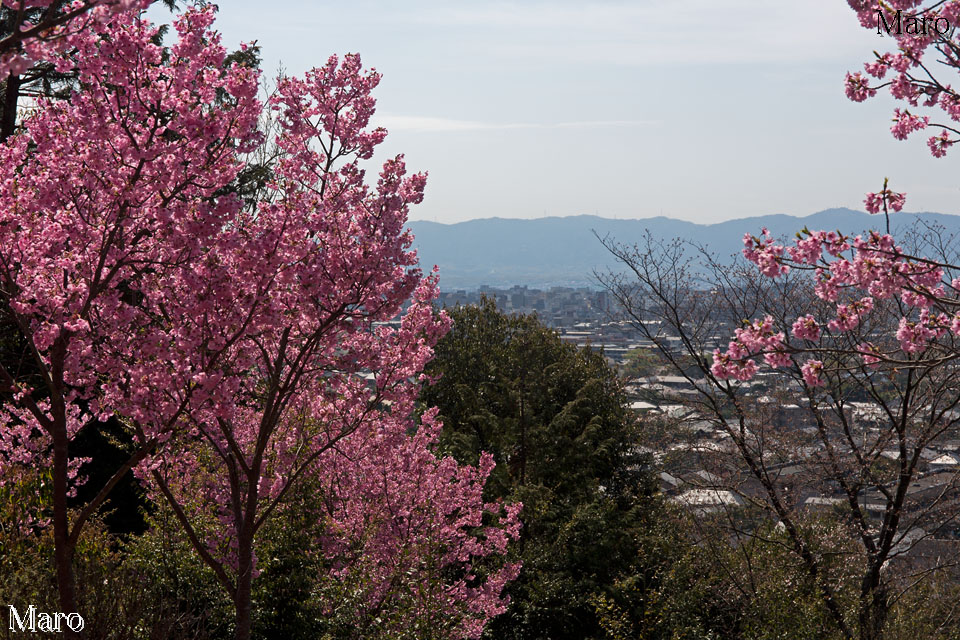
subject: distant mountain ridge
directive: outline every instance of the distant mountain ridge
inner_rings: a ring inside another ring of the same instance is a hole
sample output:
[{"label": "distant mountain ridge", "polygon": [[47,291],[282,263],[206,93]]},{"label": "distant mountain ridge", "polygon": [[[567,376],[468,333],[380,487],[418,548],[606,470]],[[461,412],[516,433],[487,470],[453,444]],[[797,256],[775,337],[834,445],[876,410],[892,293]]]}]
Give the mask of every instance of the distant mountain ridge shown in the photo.
[{"label": "distant mountain ridge", "polygon": [[[757,234],[765,226],[776,236],[792,236],[805,226],[811,229],[837,229],[845,233],[859,233],[868,228],[883,228],[884,218],[844,208],[835,208],[800,217],[779,214],[731,220],[713,224],[700,224],[663,217],[643,219],[611,219],[590,215],[525,219],[486,218],[451,224],[422,221],[409,222],[422,265],[426,270],[436,263],[440,268],[440,285],[443,290],[474,289],[482,285],[505,287],[520,285],[542,288],[554,286],[597,286],[592,276],[593,271],[614,268],[616,263],[593,234],[609,235],[620,243],[640,242],[647,230],[655,237],[666,239],[681,237],[707,246],[721,258],[741,251],[744,232]],[[919,221],[943,227],[947,234],[960,234],[960,216],[925,212],[895,214],[890,217],[894,233]]]}]

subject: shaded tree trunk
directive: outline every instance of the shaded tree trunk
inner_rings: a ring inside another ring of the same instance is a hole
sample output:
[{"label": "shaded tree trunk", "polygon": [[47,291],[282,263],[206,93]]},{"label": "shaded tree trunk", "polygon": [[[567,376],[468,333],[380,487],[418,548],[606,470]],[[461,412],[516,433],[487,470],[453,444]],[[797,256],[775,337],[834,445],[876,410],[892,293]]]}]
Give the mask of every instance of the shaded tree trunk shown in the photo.
[{"label": "shaded tree trunk", "polygon": [[2,117],[0,121],[0,143],[4,142],[13,134],[16,124],[17,107],[21,83],[21,76],[10,73],[4,83]]},{"label": "shaded tree trunk", "polygon": [[884,628],[889,608],[886,588],[879,584],[869,585],[865,584],[860,603],[859,621],[860,633],[860,640],[881,640],[884,635]]},{"label": "shaded tree trunk", "polygon": [[238,577],[237,590],[234,597],[236,626],[235,631],[235,640],[249,640],[251,635],[252,623],[252,607],[251,603],[252,585],[252,569],[248,563],[245,568]]},{"label": "shaded tree trunk", "polygon": [[[54,462],[53,469],[53,482],[54,504],[53,515],[55,550],[55,559],[60,611],[67,614],[78,613],[73,565],[74,547],[70,542],[67,502],[68,482],[68,443],[65,431],[57,430],[53,435]],[[64,631],[67,637],[80,637],[68,629]]]}]

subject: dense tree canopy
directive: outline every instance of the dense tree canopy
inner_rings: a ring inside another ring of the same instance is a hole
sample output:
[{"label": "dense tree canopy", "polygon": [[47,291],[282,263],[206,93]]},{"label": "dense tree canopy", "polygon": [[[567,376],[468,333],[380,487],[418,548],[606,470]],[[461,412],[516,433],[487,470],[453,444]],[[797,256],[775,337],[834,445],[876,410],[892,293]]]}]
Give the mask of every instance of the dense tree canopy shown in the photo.
[{"label": "dense tree canopy", "polygon": [[646,459],[635,449],[637,422],[628,414],[618,378],[600,353],[570,345],[532,316],[509,316],[499,312],[489,299],[480,306],[450,309],[454,329],[436,346],[436,357],[425,370],[440,381],[423,389],[422,401],[438,407],[444,428],[439,447],[463,462],[476,462],[482,450],[491,452],[498,465],[487,486],[488,497],[523,502],[521,539],[516,552],[524,564],[519,579],[508,590],[513,600],[508,612],[493,621],[489,631],[490,638],[604,638],[597,609],[600,602],[614,603],[637,614],[670,556],[648,553],[665,539],[665,513],[653,485]]},{"label": "dense tree canopy", "polygon": [[[386,160],[374,182],[361,167],[387,133],[370,125],[379,74],[363,68],[358,55],[333,56],[300,78],[283,78],[266,105],[258,99],[259,74],[246,51],[228,56],[214,27],[216,6],[194,3],[175,19],[176,43],[162,47],[162,31],[139,12],[140,2],[123,2],[89,9],[90,23],[41,52],[23,43],[24,55],[48,56],[57,70],[73,72],[69,94],[41,97],[0,147],[0,314],[13,335],[5,336],[0,364],[3,428],[0,434],[0,487],[23,487],[39,473],[51,475],[51,503],[11,524],[29,533],[42,533],[52,510],[54,560],[61,612],[76,612],[84,600],[77,593],[77,555],[87,525],[127,471],[133,468],[233,604],[235,638],[249,638],[253,628],[253,595],[264,526],[283,510],[295,485],[310,478],[319,509],[311,543],[323,552],[322,572],[350,583],[355,636],[478,637],[489,618],[502,610],[501,589],[517,572],[516,565],[491,562],[517,534],[516,511],[482,499],[482,487],[494,463],[485,455],[472,467],[434,456],[430,447],[439,429],[432,412],[414,414],[419,374],[449,322],[432,311],[437,279],[419,270],[405,223],[408,209],[422,200],[426,174],[408,173],[401,155]],[[79,434],[108,419],[119,418],[132,447],[112,476],[74,512],[69,509],[81,466],[107,463],[104,449],[91,449],[92,460],[69,455]],[[247,162],[266,147],[274,158],[269,170]],[[255,188],[245,189],[244,171],[258,169]],[[275,130],[264,133],[265,112],[274,114]],[[473,573],[472,562],[486,561],[484,575]],[[14,62],[16,74],[27,68],[25,58]]]}]

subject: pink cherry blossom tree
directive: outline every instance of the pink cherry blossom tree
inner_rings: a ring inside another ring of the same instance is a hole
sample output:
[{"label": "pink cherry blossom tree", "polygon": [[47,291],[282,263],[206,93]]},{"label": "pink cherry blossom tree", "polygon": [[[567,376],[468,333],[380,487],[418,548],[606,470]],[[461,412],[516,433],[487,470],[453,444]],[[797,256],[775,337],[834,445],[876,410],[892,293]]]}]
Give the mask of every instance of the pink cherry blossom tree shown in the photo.
[{"label": "pink cherry blossom tree", "polygon": [[[960,69],[955,28],[960,20],[960,4],[954,0],[893,0],[882,2],[875,0],[848,0],[864,28],[878,32],[896,46],[896,50],[874,54],[874,59],[864,64],[864,72],[848,73],[846,77],[846,94],[852,100],[859,102],[875,96],[880,89],[887,88],[894,99],[906,103],[906,107],[894,109],[891,132],[895,138],[902,140],[918,130],[933,129],[938,131],[926,141],[934,157],[943,157],[960,138],[960,95],[944,77],[944,69],[955,72]],[[868,206],[880,204],[878,199],[868,199]]]},{"label": "pink cherry blossom tree", "polygon": [[[415,589],[456,569],[460,576],[425,593],[414,617],[439,614],[447,637],[477,637],[487,619],[504,609],[500,589],[517,571],[509,565],[481,580],[470,567],[473,561],[504,552],[507,540],[517,535],[517,510],[483,503],[479,495],[490,468],[489,460],[478,471],[435,459],[430,450],[438,428],[430,412],[417,424],[414,411],[422,369],[450,321],[433,310],[437,278],[420,273],[405,224],[409,206],[422,201],[425,174],[407,174],[402,155],[384,162],[375,185],[367,185],[363,166],[387,132],[369,126],[379,74],[363,71],[359,56],[349,55],[308,72],[303,79],[283,78],[268,106],[279,114],[276,163],[263,200],[239,211],[200,251],[201,259],[187,271],[147,273],[131,331],[93,348],[98,360],[109,363],[101,403],[124,408],[141,444],[158,442],[157,452],[137,469],[173,510],[195,549],[235,602],[237,639],[249,638],[258,531],[281,506],[285,495],[303,477],[319,478],[328,512],[326,548],[342,572],[366,575],[367,609],[387,607],[399,590]],[[157,359],[143,359],[140,334],[164,336]]]},{"label": "pink cherry blossom tree", "polygon": [[[387,132],[369,127],[378,75],[363,71],[357,55],[331,61],[300,79],[283,79],[268,106],[279,115],[277,136],[265,141],[258,130],[257,72],[226,60],[209,6],[189,9],[175,23],[178,39],[167,55],[154,41],[158,30],[134,12],[113,12],[71,36],[56,64],[76,67],[80,86],[67,101],[41,100],[2,148],[5,204],[0,209],[0,300],[25,340],[43,385],[30,385],[5,368],[0,373],[7,395],[2,457],[5,476],[26,464],[52,465],[56,563],[62,611],[76,611],[72,558],[81,530],[123,474],[133,468],[173,510],[195,549],[236,603],[236,638],[249,638],[257,534],[299,479],[311,476],[324,487],[328,534],[322,544],[344,575],[364,576],[366,610],[381,610],[417,591],[410,629],[426,623],[442,637],[475,637],[504,604],[500,591],[518,567],[478,570],[473,563],[504,553],[508,539],[517,537],[517,505],[505,511],[480,499],[490,461],[473,470],[434,457],[430,450],[439,427],[430,412],[418,421],[414,409],[422,369],[449,320],[433,311],[437,277],[422,277],[404,227],[409,206],[422,200],[425,175],[407,173],[401,156],[384,163],[375,185],[368,186],[363,166]],[[92,418],[119,414],[135,435],[136,450],[99,494],[71,518],[66,509],[72,473],[67,444]],[[261,143],[275,145],[276,159],[262,200],[242,203],[233,186],[244,160]]]},{"label": "pink cherry blossom tree", "polygon": [[[924,556],[924,543],[956,529],[957,473],[932,473],[928,458],[934,447],[958,433],[960,414],[957,395],[960,324],[960,263],[951,241],[929,228],[898,242],[890,233],[890,216],[903,209],[906,195],[892,190],[885,179],[882,189],[865,197],[867,212],[885,214],[885,229],[856,235],[804,229],[788,244],[763,231],[743,237],[747,266],[722,267],[705,253],[694,267],[680,245],[647,244],[631,248],[608,241],[608,247],[630,269],[635,280],[612,276],[605,280],[639,329],[661,345],[666,356],[699,390],[696,408],[730,438],[714,469],[750,502],[763,508],[783,529],[789,547],[805,569],[837,631],[845,637],[881,638],[890,625],[889,614],[905,592],[958,561],[954,556]],[[846,75],[846,94],[854,101],[866,100],[883,87],[907,106],[895,109],[891,133],[900,140],[921,129],[938,129],[927,141],[932,155],[942,158],[960,136],[960,97],[944,76],[960,71],[958,30],[921,28],[921,24],[955,25],[960,17],[960,1],[849,0],[863,26],[872,30],[899,23],[901,32],[889,37],[897,51],[876,54],[862,72]],[[810,537],[797,496],[831,500],[854,547],[831,543],[833,556],[821,553],[822,541]],[[849,591],[831,558],[839,554],[855,572],[857,584]],[[686,356],[683,360],[663,342],[658,327],[679,336]],[[803,430],[784,417],[788,402],[804,415]],[[942,620],[938,631],[949,633],[951,621]],[[725,346],[716,345],[717,335],[731,336]]]},{"label": "pink cherry blossom tree", "polygon": [[[324,542],[324,551],[337,568],[331,576],[344,586],[339,591],[346,594],[332,614],[342,614],[356,626],[356,638],[479,638],[488,620],[505,611],[507,602],[500,594],[506,583],[517,577],[520,565],[495,563],[490,571],[490,560],[504,555],[508,542],[519,538],[518,504],[512,504],[502,514],[500,505],[483,502],[483,485],[494,464],[489,454],[482,458],[478,468],[460,467],[451,457],[438,461],[430,450],[441,428],[431,413],[426,414],[414,438],[396,432],[365,439],[352,438],[350,457],[334,459],[324,469],[322,484],[328,499],[331,534]],[[501,527],[489,526],[489,522],[501,521]]]},{"label": "pink cherry blossom tree", "polygon": [[[72,472],[67,445],[93,417],[83,412],[89,400],[98,414],[115,406],[98,403],[96,391],[112,364],[100,357],[98,345],[126,336],[125,344],[158,364],[168,331],[130,335],[136,315],[130,302],[143,294],[144,277],[160,278],[188,270],[199,256],[197,249],[223,227],[240,206],[237,198],[218,194],[233,181],[242,166],[238,155],[258,143],[257,73],[236,65],[224,65],[225,51],[211,27],[213,9],[187,10],[175,24],[179,39],[167,55],[152,42],[157,30],[133,12],[116,12],[70,38],[70,55],[57,63],[76,67],[80,88],[66,101],[39,100],[18,131],[0,146],[0,180],[3,184],[0,208],[0,305],[24,340],[39,383],[23,381],[15,371],[0,367],[4,395],[3,472],[19,464],[51,465],[53,480],[53,524],[61,611],[77,611],[71,558],[83,526],[124,474],[146,456],[164,431],[173,428],[178,408],[163,405],[170,420],[152,432],[93,500],[71,518],[66,510]],[[149,393],[161,394],[157,375],[136,381]]]},{"label": "pink cherry blossom tree", "polygon": [[[375,186],[368,186],[361,163],[369,159],[387,131],[369,126],[379,74],[363,71],[358,55],[350,55],[308,72],[303,79],[282,78],[269,107],[279,113],[278,157],[265,199],[237,215],[205,250],[202,267],[181,279],[150,278],[153,289],[171,288],[154,308],[146,298],[142,307],[144,321],[176,328],[168,366],[183,373],[182,386],[161,400],[144,394],[136,385],[138,356],[126,364],[118,357],[106,400],[135,408],[129,415],[145,441],[184,406],[182,435],[166,443],[158,457],[141,468],[172,507],[195,548],[236,603],[236,638],[250,637],[251,586],[256,573],[256,535],[300,477],[320,477],[329,514],[327,547],[338,557],[362,549],[342,570],[355,571],[362,560],[371,581],[368,607],[380,606],[401,585],[412,589],[428,561],[438,571],[459,565],[464,575],[456,583],[444,585],[419,611],[442,611],[453,633],[477,636],[488,618],[502,610],[500,590],[517,569],[509,566],[479,585],[469,569],[472,559],[503,552],[508,537],[516,535],[516,510],[504,515],[506,531],[481,523],[483,513],[500,514],[497,505],[484,505],[478,496],[490,464],[479,470],[459,469],[452,460],[437,461],[429,451],[437,429],[429,412],[418,427],[413,417],[421,370],[450,322],[432,309],[437,279],[421,276],[405,225],[408,207],[422,200],[425,174],[407,175],[401,155],[384,163]],[[127,345],[114,341],[118,355],[133,353]],[[409,302],[398,325],[389,324]]]},{"label": "pink cherry blossom tree", "polygon": [[[351,55],[308,72],[304,79],[282,78],[269,106],[279,113],[278,155],[265,199],[239,212],[199,249],[199,259],[186,270],[143,273],[141,298],[125,332],[91,348],[105,378],[97,404],[122,407],[141,444],[158,448],[137,470],[171,506],[193,546],[236,603],[236,638],[250,637],[251,589],[256,573],[256,536],[300,477],[320,478],[329,515],[327,548],[342,564],[341,572],[364,572],[370,585],[366,607],[384,607],[399,588],[414,589],[430,565],[434,577],[457,566],[462,577],[438,587],[416,611],[440,613],[451,635],[476,637],[489,617],[502,611],[501,588],[517,571],[510,565],[482,581],[470,570],[473,560],[504,552],[508,537],[516,537],[516,507],[505,513],[479,499],[490,461],[476,471],[434,458],[430,450],[438,428],[429,412],[418,426],[414,419],[420,372],[450,322],[432,309],[437,279],[421,276],[405,225],[408,208],[423,199],[424,174],[407,175],[402,156],[384,162],[376,186],[368,186],[361,166],[387,132],[369,127],[379,75],[362,70],[359,57]],[[155,358],[144,358],[142,335],[156,336]],[[503,527],[482,523],[483,513],[503,517]],[[389,323],[404,310],[398,325]]]},{"label": "pink cherry blossom tree", "polygon": [[[632,274],[604,278],[635,327],[657,346],[665,360],[697,390],[687,402],[691,418],[709,423],[719,436],[697,453],[697,463],[712,474],[710,488],[734,491],[745,506],[726,509],[724,517],[739,554],[749,558],[757,544],[782,544],[797,559],[835,632],[843,637],[880,638],[887,632],[893,608],[910,590],[957,564],[956,553],[928,554],[925,550],[935,540],[953,535],[960,482],[955,472],[932,473],[931,452],[960,431],[960,400],[954,390],[960,382],[954,338],[941,314],[904,304],[915,292],[909,289],[880,294],[892,269],[875,264],[872,278],[855,284],[823,279],[816,271],[849,273],[853,261],[827,255],[810,271],[785,264],[799,243],[786,247],[751,237],[750,256],[760,243],[767,257],[782,253],[776,268],[794,267],[770,277],[748,262],[732,266],[712,261],[708,255],[686,256],[683,244],[607,245]],[[772,542],[754,523],[757,509],[783,532],[784,542]],[[815,518],[825,508],[838,517],[840,526],[821,527]],[[748,593],[752,583],[747,572],[740,586]],[[851,239],[851,251],[862,239]]]}]

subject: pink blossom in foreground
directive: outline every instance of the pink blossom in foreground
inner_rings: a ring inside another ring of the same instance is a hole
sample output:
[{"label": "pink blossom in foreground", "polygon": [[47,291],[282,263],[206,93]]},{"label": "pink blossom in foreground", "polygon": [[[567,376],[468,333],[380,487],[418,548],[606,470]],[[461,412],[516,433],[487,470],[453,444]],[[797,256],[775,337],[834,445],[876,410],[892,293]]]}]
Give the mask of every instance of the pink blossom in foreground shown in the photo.
[{"label": "pink blossom in foreground", "polygon": [[[112,371],[120,401],[147,433],[160,429],[171,410],[184,406],[185,424],[156,456],[140,465],[137,473],[154,485],[155,495],[184,512],[180,522],[202,542],[195,548],[237,604],[238,637],[250,629],[249,601],[258,560],[257,532],[301,477],[320,481],[330,534],[323,543],[343,575],[365,575],[362,607],[380,611],[403,606],[401,594],[433,580],[433,592],[415,615],[441,616],[451,622],[450,637],[476,637],[489,618],[507,605],[501,591],[517,570],[509,565],[483,579],[443,579],[504,554],[507,540],[516,537],[518,508],[484,503],[478,497],[492,465],[485,458],[481,470],[458,466],[452,459],[438,460],[431,452],[439,426],[430,411],[417,424],[416,405],[422,371],[451,321],[432,307],[438,295],[436,273],[422,274],[406,226],[409,209],[423,200],[426,174],[408,172],[403,155],[386,159],[372,180],[364,168],[387,132],[371,125],[380,75],[352,55],[337,57],[299,77],[283,78],[267,106],[278,115],[277,158],[267,200],[235,212],[200,252],[200,261],[190,270],[152,281],[148,292],[164,302],[162,311],[146,299],[136,320],[148,324],[162,314],[175,330],[163,361],[180,363],[165,374],[167,407],[142,392],[121,370]],[[485,512],[495,524],[481,524]]]},{"label": "pink blossom in foreground", "polygon": [[918,354],[926,350],[931,342],[945,333],[948,325],[946,315],[931,316],[928,310],[924,308],[919,315],[918,321],[911,321],[906,318],[901,318],[897,332],[896,337],[900,343],[900,347],[906,354]]},{"label": "pink blossom in foreground", "polygon": [[857,351],[861,355],[864,365],[871,367],[877,365],[880,361],[880,349],[875,345],[869,342],[865,342],[858,346]]},{"label": "pink blossom in foreground", "polygon": [[[153,0],[74,0],[61,8],[58,14],[44,13],[37,24],[24,22],[16,33],[12,33],[0,40],[0,77],[5,77],[9,74],[21,75],[33,64],[40,61],[52,61],[62,71],[70,67],[61,54],[70,49],[86,34],[98,31],[102,25],[109,22],[116,13],[138,11],[149,6]],[[52,7],[52,0],[2,0],[2,4],[15,15],[19,12],[34,8]]]},{"label": "pink blossom in foreground", "polygon": [[823,382],[821,376],[823,369],[823,363],[818,360],[810,360],[801,365],[801,372],[805,383],[810,387],[814,387],[823,386]]},{"label": "pink blossom in foreground", "polygon": [[[947,274],[953,267],[907,253],[891,236],[887,217],[887,233],[872,231],[852,238],[837,232],[803,230],[792,243],[775,243],[765,228],[759,237],[745,234],[743,255],[766,277],[778,277],[792,268],[812,271],[814,296],[834,306],[835,315],[826,322],[827,334],[811,313],[792,319],[790,336],[804,345],[765,345],[764,362],[769,366],[784,366],[788,360],[782,354],[803,352],[816,354],[801,366],[802,377],[809,387],[824,385],[823,361],[836,362],[840,370],[856,371],[862,366],[876,368],[887,362],[898,367],[955,354],[952,338],[960,334],[960,279]],[[955,33],[910,33],[892,34],[896,50],[878,53],[864,65],[864,72],[847,73],[844,86],[849,99],[859,102],[873,97],[882,86],[904,105],[894,109],[891,133],[896,139],[904,139],[921,129],[940,128],[939,132],[926,142],[933,156],[942,158],[957,141],[956,134],[960,121],[960,94],[948,83],[933,76],[944,68],[960,72]],[[874,32],[878,27],[878,13],[886,22],[922,15],[926,21],[946,20],[951,26],[960,20],[960,0],[849,0],[862,26]],[[719,378],[747,379],[756,373],[756,357],[761,352],[754,334],[740,328],[726,350],[715,351],[712,372]],[[864,205],[870,214],[902,212],[906,194],[891,190],[886,179],[881,190],[865,194]],[[896,342],[863,340],[866,330],[895,333]],[[883,301],[884,313],[876,324],[864,325]],[[896,330],[887,329],[891,310]]]},{"label": "pink blossom in foreground", "polygon": [[789,366],[792,362],[784,347],[785,333],[776,331],[772,316],[766,316],[764,319],[752,322],[745,327],[736,330],[736,339],[730,342],[725,353],[718,350],[714,350],[714,362],[711,369],[713,375],[722,380],[732,378],[744,381],[750,379],[756,374],[758,367],[752,356],[763,353],[767,364],[774,367]]},{"label": "pink blossom in foreground", "polygon": [[871,192],[866,194],[865,201],[865,206],[867,213],[876,214],[887,210],[897,212],[901,211],[905,203],[905,193],[901,193],[893,192],[885,189],[878,193]]},{"label": "pink blossom in foreground", "polygon": [[795,338],[813,341],[819,340],[820,336],[820,326],[812,315],[808,314],[797,319],[792,326],[792,332]]},{"label": "pink blossom in foreground", "polygon": [[939,158],[944,157],[951,146],[956,143],[956,140],[952,138],[947,130],[943,130],[939,135],[931,136],[928,140],[928,146],[933,156]]},{"label": "pink blossom in foreground", "polygon": [[[174,24],[180,39],[167,54],[151,41],[158,31],[132,11],[113,11],[105,5],[90,11],[97,20],[55,45],[69,44],[69,56],[53,59],[58,69],[76,68],[80,82],[68,100],[41,100],[20,120],[20,129],[0,147],[0,285],[4,292],[5,311],[23,330],[24,338],[36,349],[44,387],[37,390],[18,386],[13,373],[0,366],[0,384],[15,389],[9,413],[36,430],[39,445],[29,450],[35,466],[51,469],[54,541],[61,611],[76,611],[71,555],[85,522],[103,501],[103,492],[68,518],[67,498],[72,490],[69,445],[77,431],[94,417],[79,411],[85,400],[95,416],[106,416],[122,406],[113,372],[122,370],[134,384],[132,390],[169,419],[142,433],[142,447],[132,454],[133,465],[173,428],[180,410],[169,392],[189,370],[182,360],[168,357],[179,336],[154,322],[135,327],[137,298],[153,289],[150,283],[174,279],[197,263],[198,251],[240,206],[236,197],[216,195],[235,179],[242,165],[238,155],[253,149],[259,138],[256,128],[261,106],[255,99],[258,75],[250,69],[223,63],[227,54],[212,30],[213,8],[187,10]],[[28,446],[20,437],[1,443],[14,448]],[[101,349],[107,345],[128,349],[119,355]],[[165,288],[152,297],[158,306],[164,303]]]},{"label": "pink blossom in foreground", "polygon": [[789,367],[792,363],[792,360],[788,352],[779,349],[775,349],[764,354],[764,360],[766,364],[773,368]]},{"label": "pink blossom in foreground", "polygon": [[868,62],[863,65],[868,74],[878,79],[882,79],[886,74],[891,65],[893,58],[892,54],[888,53],[883,55],[878,55],[876,60],[873,62]]},{"label": "pink blossom in foreground", "polygon": [[54,529],[61,580],[61,610],[76,611],[69,559],[88,510],[70,519],[66,509],[71,477],[66,445],[91,418],[120,414],[134,431],[137,448],[130,461],[156,500],[167,500],[198,553],[237,607],[237,638],[249,637],[252,582],[257,574],[258,533],[301,477],[326,484],[333,545],[367,545],[368,557],[337,556],[373,579],[365,606],[376,607],[389,588],[404,589],[434,579],[433,614],[448,618],[452,637],[473,637],[506,603],[502,590],[518,569],[510,564],[474,580],[471,564],[495,560],[517,534],[519,505],[485,504],[479,497],[491,466],[486,458],[478,470],[434,457],[431,449],[438,427],[430,413],[418,424],[416,401],[422,371],[450,320],[433,309],[438,278],[420,271],[406,224],[409,208],[423,200],[426,174],[409,172],[402,156],[390,157],[368,176],[368,160],[387,132],[370,126],[379,74],[363,69],[359,56],[334,57],[302,77],[282,79],[268,105],[278,117],[277,159],[262,203],[243,203],[231,190],[248,154],[264,142],[257,129],[264,107],[257,99],[259,72],[226,61],[226,51],[213,27],[216,8],[190,7],[175,22],[177,40],[167,51],[153,43],[158,30],[135,11],[121,11],[68,38],[81,83],[69,100],[40,101],[0,150],[0,280],[7,308],[37,351],[50,383],[43,389],[20,388],[7,370],[0,382],[14,389],[13,402],[5,403],[1,444],[11,465],[51,466],[54,471]]},{"label": "pink blossom in foreground", "polygon": [[805,238],[797,240],[794,246],[788,247],[786,249],[790,259],[800,264],[813,265],[817,264],[822,255],[824,234],[812,234]]},{"label": "pink blossom in foreground", "polygon": [[895,109],[894,116],[894,123],[890,129],[894,137],[899,140],[905,140],[912,132],[926,128],[929,123],[929,116],[917,116],[906,110]]},{"label": "pink blossom in foreground", "polygon": [[860,322],[861,318],[873,310],[873,299],[868,296],[847,305],[842,304],[837,306],[836,311],[837,316],[828,323],[828,327],[832,332],[837,333],[849,331],[856,327]]},{"label": "pink blossom in foreground", "polygon": [[[430,452],[440,428],[433,411],[426,413],[415,436],[385,431],[370,437],[349,439],[341,453],[332,454],[321,463],[324,487],[334,498],[331,505],[331,528],[336,534],[324,541],[324,551],[335,566],[334,577],[365,591],[361,611],[350,614],[362,616],[389,609],[391,602],[403,603],[412,591],[420,595],[405,608],[406,628],[432,620],[431,628],[451,626],[457,630],[450,637],[479,638],[486,621],[506,610],[507,600],[498,596],[506,583],[517,576],[520,565],[508,564],[478,585],[473,564],[485,556],[505,554],[508,542],[519,538],[519,503],[503,509],[500,505],[483,502],[483,484],[495,464],[487,453],[481,456],[478,468],[460,466],[451,457],[439,460]],[[454,582],[437,580],[437,568],[462,570]],[[503,527],[483,526],[484,515],[503,523]],[[341,457],[345,454],[357,462],[345,465]],[[468,533],[483,528],[482,536]]]},{"label": "pink blossom in foreground", "polygon": [[[867,75],[860,72],[846,73],[845,90],[848,98],[859,103],[875,96],[879,88],[886,87],[894,99],[902,101],[911,107],[938,111],[941,116],[946,116],[946,121],[934,120],[928,115],[910,112],[902,108],[895,108],[891,134],[898,139],[904,139],[912,132],[929,127],[941,127],[941,133],[928,139],[928,146],[934,157],[943,157],[955,141],[950,137],[956,122],[960,122],[960,97],[948,82],[933,77],[944,68],[957,70],[960,66],[955,54],[956,39],[953,32],[941,35],[931,28],[926,34],[909,33],[907,29],[901,29],[901,34],[891,33],[889,38],[893,51],[875,52],[873,60],[863,64]],[[925,23],[934,24],[938,19],[954,26],[960,18],[960,2],[956,0],[897,0],[890,2],[875,0],[857,0],[849,2],[857,14],[862,26],[874,33],[880,28],[879,15],[891,25],[898,19],[905,21],[912,16],[921,16]],[[871,77],[881,82],[871,84]],[[925,59],[925,55],[933,55],[934,59]]]},{"label": "pink blossom in foreground", "polygon": [[863,102],[868,98],[876,95],[876,90],[869,87],[868,83],[860,72],[846,74],[845,87],[846,94],[849,99],[858,102]]},{"label": "pink blossom in foreground", "polygon": [[757,264],[763,274],[772,277],[776,277],[787,273],[790,269],[782,263],[784,248],[771,237],[767,229],[763,227],[760,238],[747,234],[743,235],[744,248],[742,252],[747,259]]},{"label": "pink blossom in foreground", "polygon": [[848,237],[834,231],[822,232],[823,242],[828,253],[834,257],[838,257],[850,248]]}]

